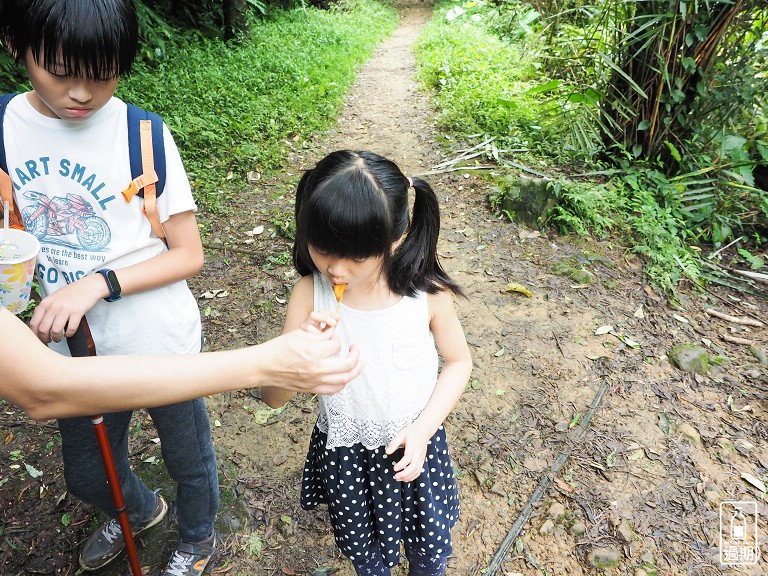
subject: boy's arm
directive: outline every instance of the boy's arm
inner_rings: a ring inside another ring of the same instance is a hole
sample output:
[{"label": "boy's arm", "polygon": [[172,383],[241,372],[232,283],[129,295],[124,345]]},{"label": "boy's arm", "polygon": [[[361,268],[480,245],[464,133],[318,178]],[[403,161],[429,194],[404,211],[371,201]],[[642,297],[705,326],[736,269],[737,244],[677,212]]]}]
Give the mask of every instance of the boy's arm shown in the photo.
[{"label": "boy's arm", "polygon": [[[198,273],[203,268],[204,254],[195,216],[192,211],[185,211],[171,216],[164,224],[169,251],[142,262],[115,271],[124,296],[161,287],[186,279]],[[30,322],[30,327],[40,340],[47,343],[53,340],[59,342],[63,336],[72,337],[83,316],[101,299],[110,296],[104,277],[94,273],[66,286],[43,299],[36,309]]]},{"label": "boy's arm", "polygon": [[163,225],[169,250],[147,260],[115,271],[124,296],[154,289],[188,279],[201,271],[204,263],[204,253],[195,215],[192,211],[185,211],[171,216]]},{"label": "boy's arm", "polygon": [[[302,326],[314,307],[314,284],[312,275],[308,275],[301,278],[293,288],[288,304],[284,324],[283,335]],[[261,388],[261,399],[273,409],[283,405],[295,396],[295,392],[287,391],[278,387],[266,386]]]}]

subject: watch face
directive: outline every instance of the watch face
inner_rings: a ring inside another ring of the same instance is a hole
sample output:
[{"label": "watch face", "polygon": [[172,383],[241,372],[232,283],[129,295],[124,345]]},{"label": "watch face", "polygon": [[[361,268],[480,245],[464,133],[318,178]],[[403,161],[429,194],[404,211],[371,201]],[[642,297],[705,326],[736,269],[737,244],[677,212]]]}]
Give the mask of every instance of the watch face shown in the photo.
[{"label": "watch face", "polygon": [[113,270],[105,269],[99,271],[105,279],[108,288],[110,292],[110,297],[106,299],[109,303],[110,302],[117,300],[121,298],[121,287],[117,278],[116,274]]},{"label": "watch face", "polygon": [[111,291],[115,292],[119,292],[120,290],[119,282],[118,282],[116,274],[113,270],[107,270],[107,276],[108,282]]}]

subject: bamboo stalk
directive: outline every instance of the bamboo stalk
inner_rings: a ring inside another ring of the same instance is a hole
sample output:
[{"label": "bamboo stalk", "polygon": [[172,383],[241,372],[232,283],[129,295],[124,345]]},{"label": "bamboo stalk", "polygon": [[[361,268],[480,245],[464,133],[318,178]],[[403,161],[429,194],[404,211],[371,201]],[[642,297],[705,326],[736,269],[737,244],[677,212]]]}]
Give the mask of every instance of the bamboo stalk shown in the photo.
[{"label": "bamboo stalk", "polygon": [[764,325],[761,321],[746,317],[738,317],[730,315],[711,309],[706,309],[705,311],[708,315],[737,324],[758,327],[763,327]]},{"label": "bamboo stalk", "polygon": [[729,334],[720,334],[720,338],[725,341],[732,343],[746,345],[751,346],[755,343],[752,340],[738,337],[727,335]]}]

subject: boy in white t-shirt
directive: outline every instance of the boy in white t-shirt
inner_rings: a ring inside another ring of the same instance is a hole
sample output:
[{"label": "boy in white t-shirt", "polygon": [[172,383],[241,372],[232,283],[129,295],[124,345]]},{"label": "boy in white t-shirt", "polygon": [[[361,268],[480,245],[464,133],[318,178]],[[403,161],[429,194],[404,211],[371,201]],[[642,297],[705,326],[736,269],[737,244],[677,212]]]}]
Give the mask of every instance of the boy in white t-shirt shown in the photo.
[{"label": "boy in white t-shirt", "polygon": [[[187,177],[172,136],[164,125],[166,183],[157,203],[168,246],[153,233],[139,197],[127,203],[120,194],[131,180],[126,104],[113,96],[120,76],[129,71],[138,50],[137,15],[132,0],[4,0],[0,6],[0,36],[15,58],[26,66],[33,90],[10,100],[2,126],[9,173],[14,185],[14,196],[25,225],[42,242],[36,275],[44,295],[29,324],[39,338],[64,355],[69,353],[66,342],[86,317],[98,354],[192,354],[201,351],[201,324],[198,305],[185,280],[202,270],[204,256],[194,213],[196,209]],[[170,475],[178,482],[177,501],[180,541],[163,574],[200,575],[217,546],[214,525],[219,499],[216,460],[203,398],[149,410],[161,440],[163,458]],[[116,557],[124,546],[91,421],[85,417],[60,420],[66,484],[71,493],[114,517],[88,539],[79,555],[83,569],[96,570]],[[168,510],[161,495],[149,489],[130,469],[127,447],[131,411],[106,415],[105,420],[134,535],[158,523]]]}]

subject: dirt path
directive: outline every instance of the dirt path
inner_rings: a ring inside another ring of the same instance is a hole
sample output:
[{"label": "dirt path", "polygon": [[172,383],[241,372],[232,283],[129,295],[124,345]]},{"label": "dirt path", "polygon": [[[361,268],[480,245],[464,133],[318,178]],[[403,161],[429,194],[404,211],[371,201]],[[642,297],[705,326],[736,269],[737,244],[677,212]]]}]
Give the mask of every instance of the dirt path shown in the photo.
[{"label": "dirt path", "polygon": [[[768,320],[765,302],[723,292],[684,296],[674,311],[642,285],[640,262],[615,243],[543,235],[491,216],[488,205],[489,184],[479,176],[460,172],[428,176],[440,197],[443,215],[440,255],[445,267],[464,287],[469,297],[456,302],[475,361],[472,383],[445,425],[459,477],[462,514],[454,532],[454,552],[448,574],[474,576],[494,565],[493,575],[596,575],[599,559],[613,565],[606,574],[652,575],[768,574],[765,495],[756,486],[768,480],[767,371],[743,346],[722,342],[717,334],[733,330],[766,348],[765,329],[728,323],[703,313],[707,307]],[[282,180],[260,180],[247,187],[228,221],[202,218],[210,240],[205,271],[189,284],[200,298],[209,350],[257,343],[280,333],[288,290],[296,279],[287,256],[290,243],[275,231],[292,211],[292,191],[301,172],[334,148],[369,149],[394,159],[409,174],[424,174],[447,155],[439,146],[428,98],[415,83],[413,45],[430,12],[422,5],[402,8],[401,25],[361,71],[334,131],[296,150]],[[314,398],[298,397],[279,415],[271,414],[253,391],[212,396],[209,403],[222,480],[220,527],[224,545],[210,572],[224,575],[353,576],[350,564],[336,551],[325,511],[305,512],[298,505],[300,473],[315,414]],[[89,513],[69,498],[53,505],[64,486],[55,469],[40,500],[30,498],[37,485],[0,484],[0,499],[6,531],[0,546],[0,574],[46,573],[72,574],[77,547],[89,532]],[[719,504],[724,500],[756,501],[763,557],[756,566],[739,569],[719,565]],[[684,373],[669,366],[667,350],[677,344],[696,344],[729,359],[703,377]],[[139,415],[132,446],[137,468],[153,479],[163,472],[150,458],[159,454],[149,422]],[[142,539],[142,559],[155,570],[173,543],[175,528],[169,522],[164,538]],[[24,451],[42,456],[28,464],[41,467],[56,448],[43,445],[53,432],[43,426]],[[593,282],[578,284],[553,267],[588,270]],[[497,552],[515,524],[521,528],[501,562]],[[512,282],[523,284],[533,296],[504,290]],[[68,515],[69,528],[61,530],[62,514]],[[589,410],[596,398],[601,399],[593,416]],[[0,447],[5,459],[13,449]]]},{"label": "dirt path", "polygon": [[[467,172],[429,176],[442,202],[443,224],[440,252],[444,264],[466,289],[469,299],[456,302],[476,363],[472,383],[448,421],[449,439],[460,474],[462,516],[454,532],[455,556],[449,561],[450,574],[475,575],[492,565],[499,574],[590,574],[603,555],[622,574],[718,574],[718,505],[721,500],[761,500],[753,487],[739,478],[742,471],[767,479],[765,371],[742,347],[717,348],[717,333],[727,326],[701,313],[708,306],[743,311],[750,303],[696,297],[676,311],[680,320],[641,284],[641,263],[613,244],[543,236],[492,217],[487,206],[488,182]],[[298,400],[277,422],[264,426],[254,423],[264,405],[242,407],[242,397],[234,395],[221,404],[210,403],[224,425],[217,429],[217,445],[256,488],[246,492],[256,501],[253,528],[268,543],[262,559],[252,565],[259,574],[306,573],[327,568],[342,576],[353,575],[350,565],[337,555],[324,513],[308,514],[297,507],[300,468],[315,415],[312,399]],[[394,159],[408,174],[426,173],[443,158],[428,99],[415,82],[413,45],[430,12],[423,6],[403,7],[401,25],[366,64],[345,103],[337,127],[310,152],[297,153],[289,170],[292,182],[272,193],[276,203],[291,202],[290,189],[298,174],[329,151],[340,148],[369,149]],[[673,344],[701,344],[702,335],[712,341],[711,353],[721,350],[733,362],[711,376],[692,377],[670,367],[666,352]],[[589,270],[595,282],[583,286],[551,270],[554,263]],[[274,299],[294,280],[279,268],[270,272]],[[504,556],[498,551],[516,520],[522,527],[519,538]],[[601,394],[603,398],[585,434],[577,424]],[[280,310],[272,309],[263,338],[278,331]],[[533,294],[530,298],[504,290],[509,282],[523,283]],[[746,310],[759,316],[766,309],[761,301]],[[751,411],[728,410],[729,396],[736,407],[751,404]],[[565,462],[558,474],[546,472],[557,463]],[[763,331],[755,330],[749,336],[764,342]],[[600,327],[611,325],[612,332],[598,335]],[[743,573],[768,574],[764,562],[756,572]],[[233,415],[239,431],[231,434]],[[732,446],[726,458],[723,445]]]}]

